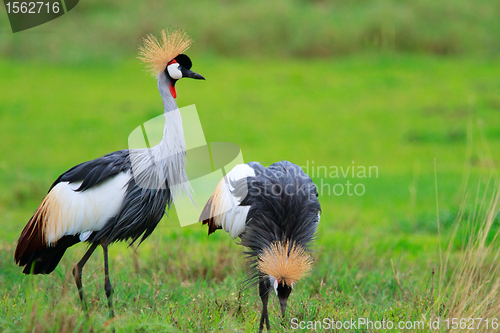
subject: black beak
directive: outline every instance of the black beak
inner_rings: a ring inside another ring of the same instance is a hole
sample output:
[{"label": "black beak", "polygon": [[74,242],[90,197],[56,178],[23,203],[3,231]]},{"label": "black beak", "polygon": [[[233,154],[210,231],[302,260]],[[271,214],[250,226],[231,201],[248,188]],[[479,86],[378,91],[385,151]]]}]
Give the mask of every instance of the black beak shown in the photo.
[{"label": "black beak", "polygon": [[286,309],[287,303],[287,298],[280,298],[279,300],[280,302],[280,306],[283,319],[285,316]]},{"label": "black beak", "polygon": [[183,69],[182,71],[183,77],[191,78],[196,79],[200,79],[205,80],[205,78],[201,75],[194,72],[188,69]]}]

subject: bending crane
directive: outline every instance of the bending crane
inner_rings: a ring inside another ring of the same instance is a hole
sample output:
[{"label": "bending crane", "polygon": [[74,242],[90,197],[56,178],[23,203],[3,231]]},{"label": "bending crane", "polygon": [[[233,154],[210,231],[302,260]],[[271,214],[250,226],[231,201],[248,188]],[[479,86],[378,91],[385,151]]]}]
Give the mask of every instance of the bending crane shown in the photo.
[{"label": "bending crane", "polygon": [[248,282],[259,283],[259,294],[263,305],[259,329],[263,330],[265,324],[270,331],[268,306],[269,291],[274,291],[279,299],[282,316],[284,317],[288,298],[296,282],[308,274],[312,264],[312,259],[308,253],[309,247],[320,219],[320,206],[316,187],[300,167],[287,161],[280,161],[266,168],[255,162],[235,166],[219,183],[203,210],[199,220],[208,225],[208,235],[219,229],[223,229],[234,238],[240,237],[240,244],[246,247],[246,251],[250,276]]}]

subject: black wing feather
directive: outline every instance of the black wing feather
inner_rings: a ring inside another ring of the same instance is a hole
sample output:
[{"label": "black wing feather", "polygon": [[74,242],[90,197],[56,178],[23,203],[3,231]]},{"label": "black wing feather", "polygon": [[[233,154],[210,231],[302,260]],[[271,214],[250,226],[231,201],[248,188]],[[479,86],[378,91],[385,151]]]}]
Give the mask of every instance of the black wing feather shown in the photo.
[{"label": "black wing feather", "polygon": [[[117,215],[109,219],[101,230],[93,232],[90,236],[87,241],[92,243],[100,241],[100,239],[105,238],[110,242],[125,240],[131,240],[131,245],[141,237],[140,242],[144,241],[153,231],[165,213],[166,207],[171,205],[172,202],[171,193],[166,180],[164,189],[147,189],[139,187],[135,182],[133,176],[128,183],[124,201]],[[80,186],[74,191],[84,191],[103,182],[121,172],[126,171],[131,169],[129,150],[121,150],[106,155],[91,161],[82,163],[70,169],[61,175],[52,185],[51,189],[60,182],[82,182]]]},{"label": "black wing feather", "polygon": [[[300,167],[287,161],[283,161],[272,164],[267,169],[257,164],[249,164],[255,171],[256,177],[249,177],[248,195],[240,205],[250,205],[251,207],[247,216],[247,227],[242,235],[240,244],[247,247],[248,268],[251,274],[248,285],[258,281],[259,274],[256,268],[257,259],[264,249],[274,242],[290,241],[308,249],[315,233],[319,219],[318,214],[321,210],[316,187],[308,176],[304,173]],[[276,192],[276,188],[284,190],[280,193]]]},{"label": "black wing feather", "polygon": [[49,190],[50,191],[56,185],[61,182],[66,182],[73,183],[82,181],[82,183],[76,191],[84,191],[100,183],[121,172],[131,168],[129,154],[129,150],[120,150],[90,161],[84,162],[70,169],[61,175],[52,185]]}]

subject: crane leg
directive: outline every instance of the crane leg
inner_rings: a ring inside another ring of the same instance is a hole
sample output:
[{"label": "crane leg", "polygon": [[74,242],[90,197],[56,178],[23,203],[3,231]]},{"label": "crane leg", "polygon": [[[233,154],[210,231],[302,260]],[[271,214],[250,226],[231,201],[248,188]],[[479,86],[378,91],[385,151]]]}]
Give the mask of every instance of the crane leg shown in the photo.
[{"label": "crane leg", "polygon": [[112,298],[113,292],[114,291],[112,286],[110,282],[109,274],[108,259],[108,244],[107,240],[105,240],[100,242],[103,249],[104,261],[105,283],[104,285],[107,298],[108,302],[109,314],[110,318],[114,318],[113,302]]},{"label": "crane leg", "polygon": [[90,257],[92,255],[98,244],[97,243],[93,243],[89,248],[82,258],[73,269],[73,274],[77,288],[78,288],[79,296],[81,300],[83,310],[87,313],[87,306],[84,297],[82,285],[82,271],[84,266]]},{"label": "crane leg", "polygon": [[262,302],[262,310],[260,324],[259,328],[259,332],[262,332],[264,327],[264,323],[266,324],[268,332],[269,330],[270,332],[270,326],[268,312],[268,305],[269,291],[271,287],[270,283],[271,282],[267,280],[263,280],[261,277],[261,280],[259,284],[259,292]]}]

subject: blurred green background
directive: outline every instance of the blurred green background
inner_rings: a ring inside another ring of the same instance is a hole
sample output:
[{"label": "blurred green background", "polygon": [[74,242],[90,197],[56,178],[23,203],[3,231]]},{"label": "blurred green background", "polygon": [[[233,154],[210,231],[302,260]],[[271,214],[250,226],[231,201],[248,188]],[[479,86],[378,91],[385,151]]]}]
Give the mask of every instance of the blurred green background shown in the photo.
[{"label": "blurred green background", "polygon": [[[177,84],[178,106],[195,104],[208,142],[225,141],[240,145],[245,161],[260,161],[266,165],[285,159],[306,167],[319,189],[323,211],[315,252],[316,263],[312,275],[298,285],[290,301],[287,319],[279,319],[276,299],[272,299],[271,324],[277,331],[287,331],[294,316],[306,321],[325,317],[418,318],[429,309],[428,299],[436,285],[433,275],[439,264],[437,214],[440,219],[443,245],[453,229],[462,200],[472,207],[466,214],[474,215],[474,201],[497,176],[500,148],[500,2],[483,0],[403,1],[225,1],[155,2],[82,0],[72,11],[58,19],[38,27],[12,35],[5,12],[0,13],[0,221],[0,331],[73,331],[102,330],[106,317],[100,254],[94,254],[84,272],[84,285],[89,296],[92,316],[89,321],[81,314],[70,270],[86,249],[82,244],[70,249],[55,272],[49,276],[24,277],[12,261],[18,235],[56,177],[73,165],[127,147],[127,137],[134,128],[163,112],[155,83],[136,58],[138,45],[147,33],[158,35],[162,28],[183,28],[195,41],[187,53],[193,61],[193,70],[208,78],[203,82],[185,80]],[[181,229],[172,210],[149,239],[135,251],[122,244],[111,247],[111,263],[118,317],[117,328],[130,331],[164,330],[169,331],[256,330],[261,305],[255,289],[241,290],[244,275],[242,249],[221,231],[207,239],[205,228],[198,224]],[[379,177],[363,178],[348,176],[312,175],[313,167],[377,166]],[[334,195],[331,187],[348,182],[365,186],[364,196]],[[460,253],[467,234],[460,231],[452,251]]]},{"label": "blurred green background", "polygon": [[[402,1],[392,0],[287,0],[266,1],[262,0],[210,1],[193,0],[188,3],[169,1],[156,1],[152,3],[125,0],[110,0],[106,1],[82,0],[75,9],[62,17],[27,33],[3,34],[0,43],[0,54],[20,59],[33,58],[63,62],[95,61],[129,59],[143,36],[166,27],[184,28],[195,40],[196,51],[230,57],[329,58],[383,50],[392,52],[440,55],[481,55],[492,57],[500,53],[500,23],[498,19],[500,5],[499,1],[483,0],[443,0],[439,1],[425,0]],[[4,15],[0,28],[7,33],[10,27]]]}]

